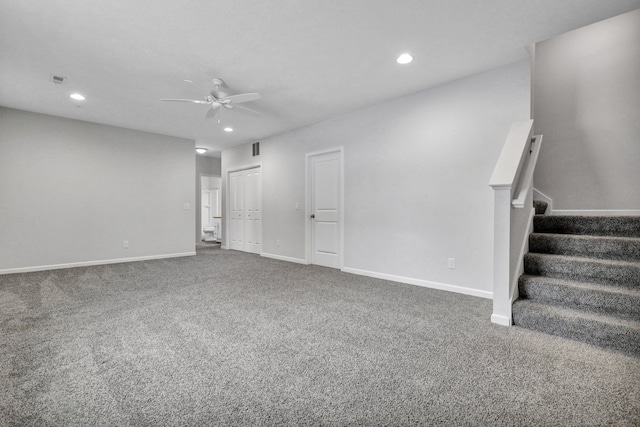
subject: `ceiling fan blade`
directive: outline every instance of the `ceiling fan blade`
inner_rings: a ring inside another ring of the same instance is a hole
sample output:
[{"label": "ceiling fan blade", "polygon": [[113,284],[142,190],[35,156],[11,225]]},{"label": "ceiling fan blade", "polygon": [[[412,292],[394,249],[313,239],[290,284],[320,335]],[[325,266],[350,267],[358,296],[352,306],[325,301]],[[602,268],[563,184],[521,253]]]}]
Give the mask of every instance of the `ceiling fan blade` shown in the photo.
[{"label": "ceiling fan blade", "polygon": [[187,102],[199,104],[208,104],[208,102],[206,101],[201,100],[183,99],[161,99],[161,101],[183,102]]},{"label": "ceiling fan blade", "polygon": [[224,100],[228,100],[235,104],[253,101],[257,100],[261,98],[261,95],[258,93],[246,93],[242,94],[232,95],[222,99]]},{"label": "ceiling fan blade", "polygon": [[262,116],[263,114],[257,111],[247,107],[240,105],[236,105],[234,106],[240,109],[248,111],[258,115]]},{"label": "ceiling fan blade", "polygon": [[219,111],[219,107],[217,107],[211,106],[213,107],[209,108],[206,114],[206,118],[213,118],[217,115]]}]

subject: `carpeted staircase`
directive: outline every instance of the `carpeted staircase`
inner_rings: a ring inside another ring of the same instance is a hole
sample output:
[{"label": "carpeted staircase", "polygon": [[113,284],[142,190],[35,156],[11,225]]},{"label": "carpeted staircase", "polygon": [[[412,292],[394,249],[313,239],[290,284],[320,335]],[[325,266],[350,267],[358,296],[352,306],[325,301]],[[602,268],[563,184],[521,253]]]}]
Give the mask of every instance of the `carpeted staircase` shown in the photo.
[{"label": "carpeted staircase", "polygon": [[534,233],[530,234],[529,251],[524,257],[524,273],[519,280],[519,299],[513,304],[513,320],[515,325],[586,342],[626,353],[640,356],[640,217],[545,216],[546,203],[535,201]]}]

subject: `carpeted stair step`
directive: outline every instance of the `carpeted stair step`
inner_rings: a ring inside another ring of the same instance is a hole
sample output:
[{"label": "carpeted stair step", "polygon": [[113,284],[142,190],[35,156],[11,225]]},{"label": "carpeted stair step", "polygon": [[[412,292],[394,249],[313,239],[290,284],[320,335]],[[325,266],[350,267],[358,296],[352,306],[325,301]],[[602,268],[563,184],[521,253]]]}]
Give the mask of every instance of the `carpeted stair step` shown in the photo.
[{"label": "carpeted stair step", "polygon": [[585,257],[625,261],[640,262],[640,238],[634,237],[595,236],[563,234],[531,233],[529,240],[529,252]]},{"label": "carpeted stair step", "polygon": [[577,281],[583,281],[592,283],[611,284],[634,289],[640,289],[640,262],[619,261],[557,255],[534,253],[528,252],[524,257],[524,273],[528,275],[534,275],[552,277]]},{"label": "carpeted stair step", "polygon": [[542,233],[579,234],[586,235],[632,237],[640,237],[640,216],[614,216],[610,217],[596,216],[570,216],[536,215],[534,218],[534,232]]},{"label": "carpeted stair step", "polygon": [[548,203],[543,201],[537,200],[533,200],[533,206],[535,211],[535,215],[544,215],[548,207]]},{"label": "carpeted stair step", "polygon": [[520,298],[525,298],[536,302],[550,304],[585,311],[585,310],[625,318],[629,320],[640,321],[640,287],[633,289],[611,285],[603,285],[548,277],[523,275],[519,280],[519,290]]},{"label": "carpeted stair step", "polygon": [[640,322],[617,318],[600,314],[586,312],[539,303],[528,299],[519,299],[513,305],[513,316],[514,324],[518,326],[584,342],[624,352],[631,355],[640,356]]}]

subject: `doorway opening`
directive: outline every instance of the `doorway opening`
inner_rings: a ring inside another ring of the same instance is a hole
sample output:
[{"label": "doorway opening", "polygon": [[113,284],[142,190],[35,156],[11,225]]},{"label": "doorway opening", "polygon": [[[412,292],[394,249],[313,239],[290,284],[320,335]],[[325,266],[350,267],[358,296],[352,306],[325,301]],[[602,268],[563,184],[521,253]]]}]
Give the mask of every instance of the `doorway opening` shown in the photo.
[{"label": "doorway opening", "polygon": [[214,176],[206,176],[202,175],[200,178],[200,222],[199,226],[200,234],[200,241],[207,243],[220,243],[222,238],[221,213],[221,178]]}]

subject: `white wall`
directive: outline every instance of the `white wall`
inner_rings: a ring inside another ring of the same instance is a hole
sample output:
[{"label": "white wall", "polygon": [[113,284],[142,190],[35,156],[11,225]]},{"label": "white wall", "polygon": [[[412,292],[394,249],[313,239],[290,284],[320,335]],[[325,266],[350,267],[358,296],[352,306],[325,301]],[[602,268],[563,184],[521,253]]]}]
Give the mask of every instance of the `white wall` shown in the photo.
[{"label": "white wall", "polygon": [[[305,261],[305,153],[340,146],[345,148],[345,239],[344,270],[490,297],[492,288],[493,195],[488,182],[512,122],[529,118],[530,68],[527,60],[432,89],[336,117],[324,122],[261,141],[261,156],[251,158],[251,144],[224,151],[222,155],[223,188],[228,170],[260,163],[263,169],[263,254]],[[447,269],[448,257],[456,257],[456,270]],[[301,210],[295,210],[295,203],[300,203]]]},{"label": "white wall", "polygon": [[[98,263],[111,260],[182,255],[195,253],[193,241],[195,198],[193,177],[195,173],[194,141],[4,108],[0,109],[0,272],[22,271],[69,264]],[[122,248],[125,240],[129,241],[129,249]],[[191,204],[189,210],[183,209],[185,203]]]},{"label": "white wall", "polygon": [[545,135],[534,180],[536,189],[551,197],[554,210],[640,210],[640,116],[640,9],[559,36],[536,44],[535,83],[535,133]]},{"label": "white wall", "polygon": [[202,176],[201,181],[201,186],[202,190],[220,189],[221,187],[221,177],[217,176]]}]

